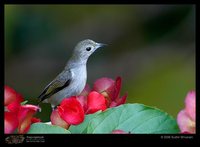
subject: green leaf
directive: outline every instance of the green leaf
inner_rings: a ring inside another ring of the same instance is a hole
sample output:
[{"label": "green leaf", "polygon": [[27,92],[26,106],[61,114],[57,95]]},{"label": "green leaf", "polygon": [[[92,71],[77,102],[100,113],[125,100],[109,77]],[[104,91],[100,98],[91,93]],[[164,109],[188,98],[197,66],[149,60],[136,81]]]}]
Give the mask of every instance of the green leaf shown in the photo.
[{"label": "green leaf", "polygon": [[70,134],[70,131],[67,130],[61,127],[53,125],[51,125],[43,123],[35,123],[31,125],[30,129],[27,134]]},{"label": "green leaf", "polygon": [[26,100],[22,102],[21,101],[21,105],[25,105],[28,101]]},{"label": "green leaf", "polygon": [[121,130],[135,134],[162,134],[167,133],[165,134],[178,133],[179,129],[177,125],[176,120],[166,113],[156,108],[149,107],[142,104],[125,104],[114,108],[110,108],[103,112],[99,114],[89,122],[89,124],[87,128],[87,133],[110,133],[114,130],[120,129]]},{"label": "green leaf", "polygon": [[75,126],[76,125],[71,125],[69,129],[70,132],[73,133],[78,134],[79,133],[83,133],[81,134],[87,133],[87,129],[89,122],[95,118],[98,114],[101,114],[99,113],[103,111],[99,111],[95,113],[94,114],[86,115],[83,123],[80,124]]}]

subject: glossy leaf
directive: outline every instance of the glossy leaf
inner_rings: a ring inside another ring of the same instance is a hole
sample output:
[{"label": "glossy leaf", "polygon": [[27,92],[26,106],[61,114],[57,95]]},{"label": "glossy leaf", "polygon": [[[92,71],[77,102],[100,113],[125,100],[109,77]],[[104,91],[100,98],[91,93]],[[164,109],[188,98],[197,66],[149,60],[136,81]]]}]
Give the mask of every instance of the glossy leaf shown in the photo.
[{"label": "glossy leaf", "polygon": [[87,128],[90,121],[94,119],[97,115],[101,113],[103,111],[99,110],[101,111],[97,111],[96,113],[87,115],[85,117],[84,122],[76,126],[75,125],[71,125],[69,129],[70,132],[73,133],[79,134],[79,133],[83,134],[81,133],[87,133]]},{"label": "glossy leaf", "polygon": [[123,130],[123,131],[135,134],[160,134],[167,133],[165,134],[178,133],[179,129],[177,125],[176,120],[166,113],[156,108],[149,107],[142,104],[125,104],[118,107],[111,108],[99,114],[89,122],[89,124],[87,128],[87,133],[110,133],[114,130]]},{"label": "glossy leaf", "polygon": [[61,127],[53,125],[51,125],[43,123],[35,123],[33,124],[32,124],[30,129],[27,134],[70,134],[70,131],[67,130]]}]

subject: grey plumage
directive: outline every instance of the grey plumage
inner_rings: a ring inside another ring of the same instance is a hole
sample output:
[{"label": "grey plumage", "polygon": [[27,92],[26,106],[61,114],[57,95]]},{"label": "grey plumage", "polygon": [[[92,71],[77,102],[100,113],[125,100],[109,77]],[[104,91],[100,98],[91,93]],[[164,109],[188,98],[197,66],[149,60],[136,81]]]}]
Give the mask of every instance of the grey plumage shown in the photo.
[{"label": "grey plumage", "polygon": [[75,46],[72,57],[69,59],[63,71],[51,82],[45,87],[43,91],[40,95],[39,98],[41,103],[42,102],[50,103],[53,108],[58,105],[59,105],[63,98],[79,95],[81,93],[85,86],[87,78],[87,66],[86,68],[87,61],[89,57],[96,49],[105,45],[101,43],[97,43],[89,39],[80,42]]}]

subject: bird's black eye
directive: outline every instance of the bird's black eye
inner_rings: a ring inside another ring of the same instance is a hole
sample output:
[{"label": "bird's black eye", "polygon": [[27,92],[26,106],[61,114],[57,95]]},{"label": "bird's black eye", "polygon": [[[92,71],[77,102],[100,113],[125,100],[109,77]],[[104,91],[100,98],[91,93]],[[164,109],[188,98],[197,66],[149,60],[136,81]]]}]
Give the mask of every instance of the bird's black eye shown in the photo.
[{"label": "bird's black eye", "polygon": [[86,50],[89,51],[91,50],[91,47],[87,47]]}]

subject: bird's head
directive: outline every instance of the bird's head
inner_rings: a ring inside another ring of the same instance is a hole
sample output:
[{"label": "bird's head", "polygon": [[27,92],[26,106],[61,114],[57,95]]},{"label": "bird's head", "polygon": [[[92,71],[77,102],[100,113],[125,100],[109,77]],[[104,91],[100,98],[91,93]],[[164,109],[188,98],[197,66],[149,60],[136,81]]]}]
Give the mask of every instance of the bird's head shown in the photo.
[{"label": "bird's head", "polygon": [[81,41],[75,46],[74,53],[75,56],[80,58],[84,60],[87,60],[92,53],[99,48],[105,46],[106,44],[101,43],[97,43],[92,40],[88,39]]}]

